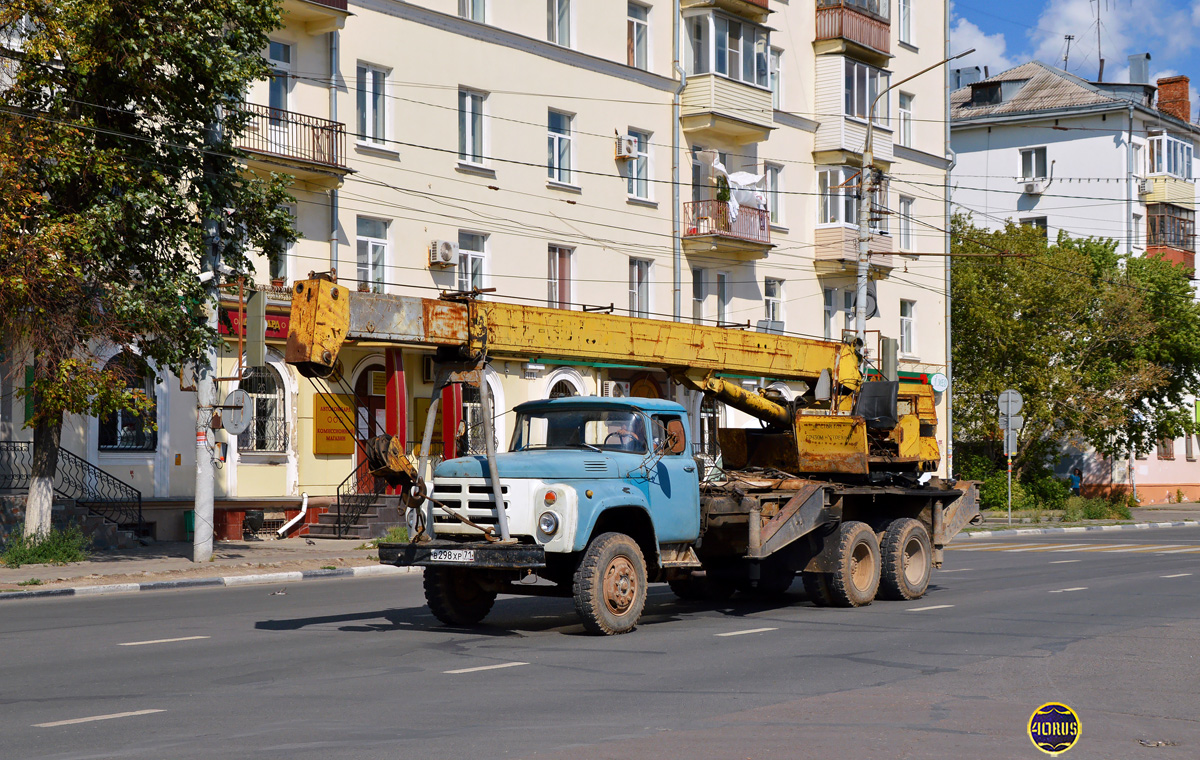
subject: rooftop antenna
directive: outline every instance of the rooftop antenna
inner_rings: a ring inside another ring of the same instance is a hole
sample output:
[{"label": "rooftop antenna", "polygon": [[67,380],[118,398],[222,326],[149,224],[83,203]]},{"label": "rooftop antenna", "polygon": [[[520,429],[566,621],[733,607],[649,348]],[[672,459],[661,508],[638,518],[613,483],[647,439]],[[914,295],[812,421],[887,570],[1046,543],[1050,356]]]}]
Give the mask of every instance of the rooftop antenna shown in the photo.
[{"label": "rooftop antenna", "polygon": [[1097,10],[1097,19],[1096,23],[1097,33],[1097,45],[1099,64],[1099,70],[1097,82],[1103,82],[1104,60],[1102,53],[1101,38],[1101,0],[1096,0]]},{"label": "rooftop antenna", "polygon": [[1063,59],[1063,67],[1064,71],[1067,70],[1068,66],[1069,55],[1071,42],[1075,39],[1074,35],[1068,34],[1063,36],[1066,41],[1066,50]]}]

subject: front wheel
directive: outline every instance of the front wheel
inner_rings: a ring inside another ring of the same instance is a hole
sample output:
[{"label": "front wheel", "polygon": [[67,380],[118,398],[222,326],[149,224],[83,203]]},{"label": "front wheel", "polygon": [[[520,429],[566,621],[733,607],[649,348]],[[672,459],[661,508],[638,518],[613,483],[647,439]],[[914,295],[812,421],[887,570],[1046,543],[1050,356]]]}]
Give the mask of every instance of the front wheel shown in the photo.
[{"label": "front wheel", "polygon": [[426,567],[424,573],[424,589],[427,602],[432,614],[445,625],[456,626],[474,625],[482,621],[489,612],[497,596],[497,592],[486,589],[480,582],[478,573],[460,568]]},{"label": "front wheel", "polygon": [[644,609],[647,593],[647,571],[644,557],[637,543],[627,535],[611,532],[600,535],[589,544],[574,575],[573,588],[575,606],[585,628],[590,632],[611,635],[625,633],[634,629]]}]

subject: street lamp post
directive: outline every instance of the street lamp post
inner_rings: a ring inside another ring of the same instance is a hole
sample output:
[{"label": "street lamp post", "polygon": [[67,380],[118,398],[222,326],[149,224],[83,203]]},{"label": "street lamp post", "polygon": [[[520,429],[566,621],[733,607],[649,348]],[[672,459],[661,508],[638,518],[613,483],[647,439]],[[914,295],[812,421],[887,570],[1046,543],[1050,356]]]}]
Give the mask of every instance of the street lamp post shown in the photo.
[{"label": "street lamp post", "polygon": [[876,105],[890,90],[949,62],[961,58],[974,52],[973,48],[938,62],[889,86],[877,94],[871,102],[868,114],[861,170],[858,224],[857,280],[856,285],[855,308],[856,336],[865,353],[866,311],[866,299],[869,274],[869,253],[871,200],[877,188],[873,163],[873,148],[872,144],[874,116]]}]

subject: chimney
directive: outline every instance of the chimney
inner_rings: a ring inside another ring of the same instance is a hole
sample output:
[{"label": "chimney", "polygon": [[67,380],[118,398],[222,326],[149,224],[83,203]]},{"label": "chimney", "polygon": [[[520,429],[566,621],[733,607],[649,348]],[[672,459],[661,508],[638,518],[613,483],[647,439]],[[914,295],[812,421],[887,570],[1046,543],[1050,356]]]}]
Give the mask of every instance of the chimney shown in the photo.
[{"label": "chimney", "polygon": [[1129,82],[1132,84],[1148,84],[1149,80],[1149,64],[1151,57],[1149,53],[1142,53],[1128,56],[1129,74]]},{"label": "chimney", "polygon": [[1190,122],[1191,111],[1189,81],[1188,76],[1181,75],[1173,77],[1162,78],[1157,81],[1158,91],[1158,110],[1185,122]]}]

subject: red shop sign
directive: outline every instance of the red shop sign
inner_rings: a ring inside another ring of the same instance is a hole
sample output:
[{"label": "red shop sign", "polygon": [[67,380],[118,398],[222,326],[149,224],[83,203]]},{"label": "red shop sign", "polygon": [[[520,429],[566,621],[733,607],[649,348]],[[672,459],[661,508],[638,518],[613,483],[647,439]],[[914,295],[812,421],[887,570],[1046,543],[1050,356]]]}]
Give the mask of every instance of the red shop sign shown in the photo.
[{"label": "red shop sign", "polygon": [[[290,319],[289,315],[267,314],[265,335],[266,339],[287,340]],[[245,329],[242,323],[242,315],[237,311],[221,310],[219,317],[219,333],[223,335],[235,335],[240,333],[245,336]]]}]

